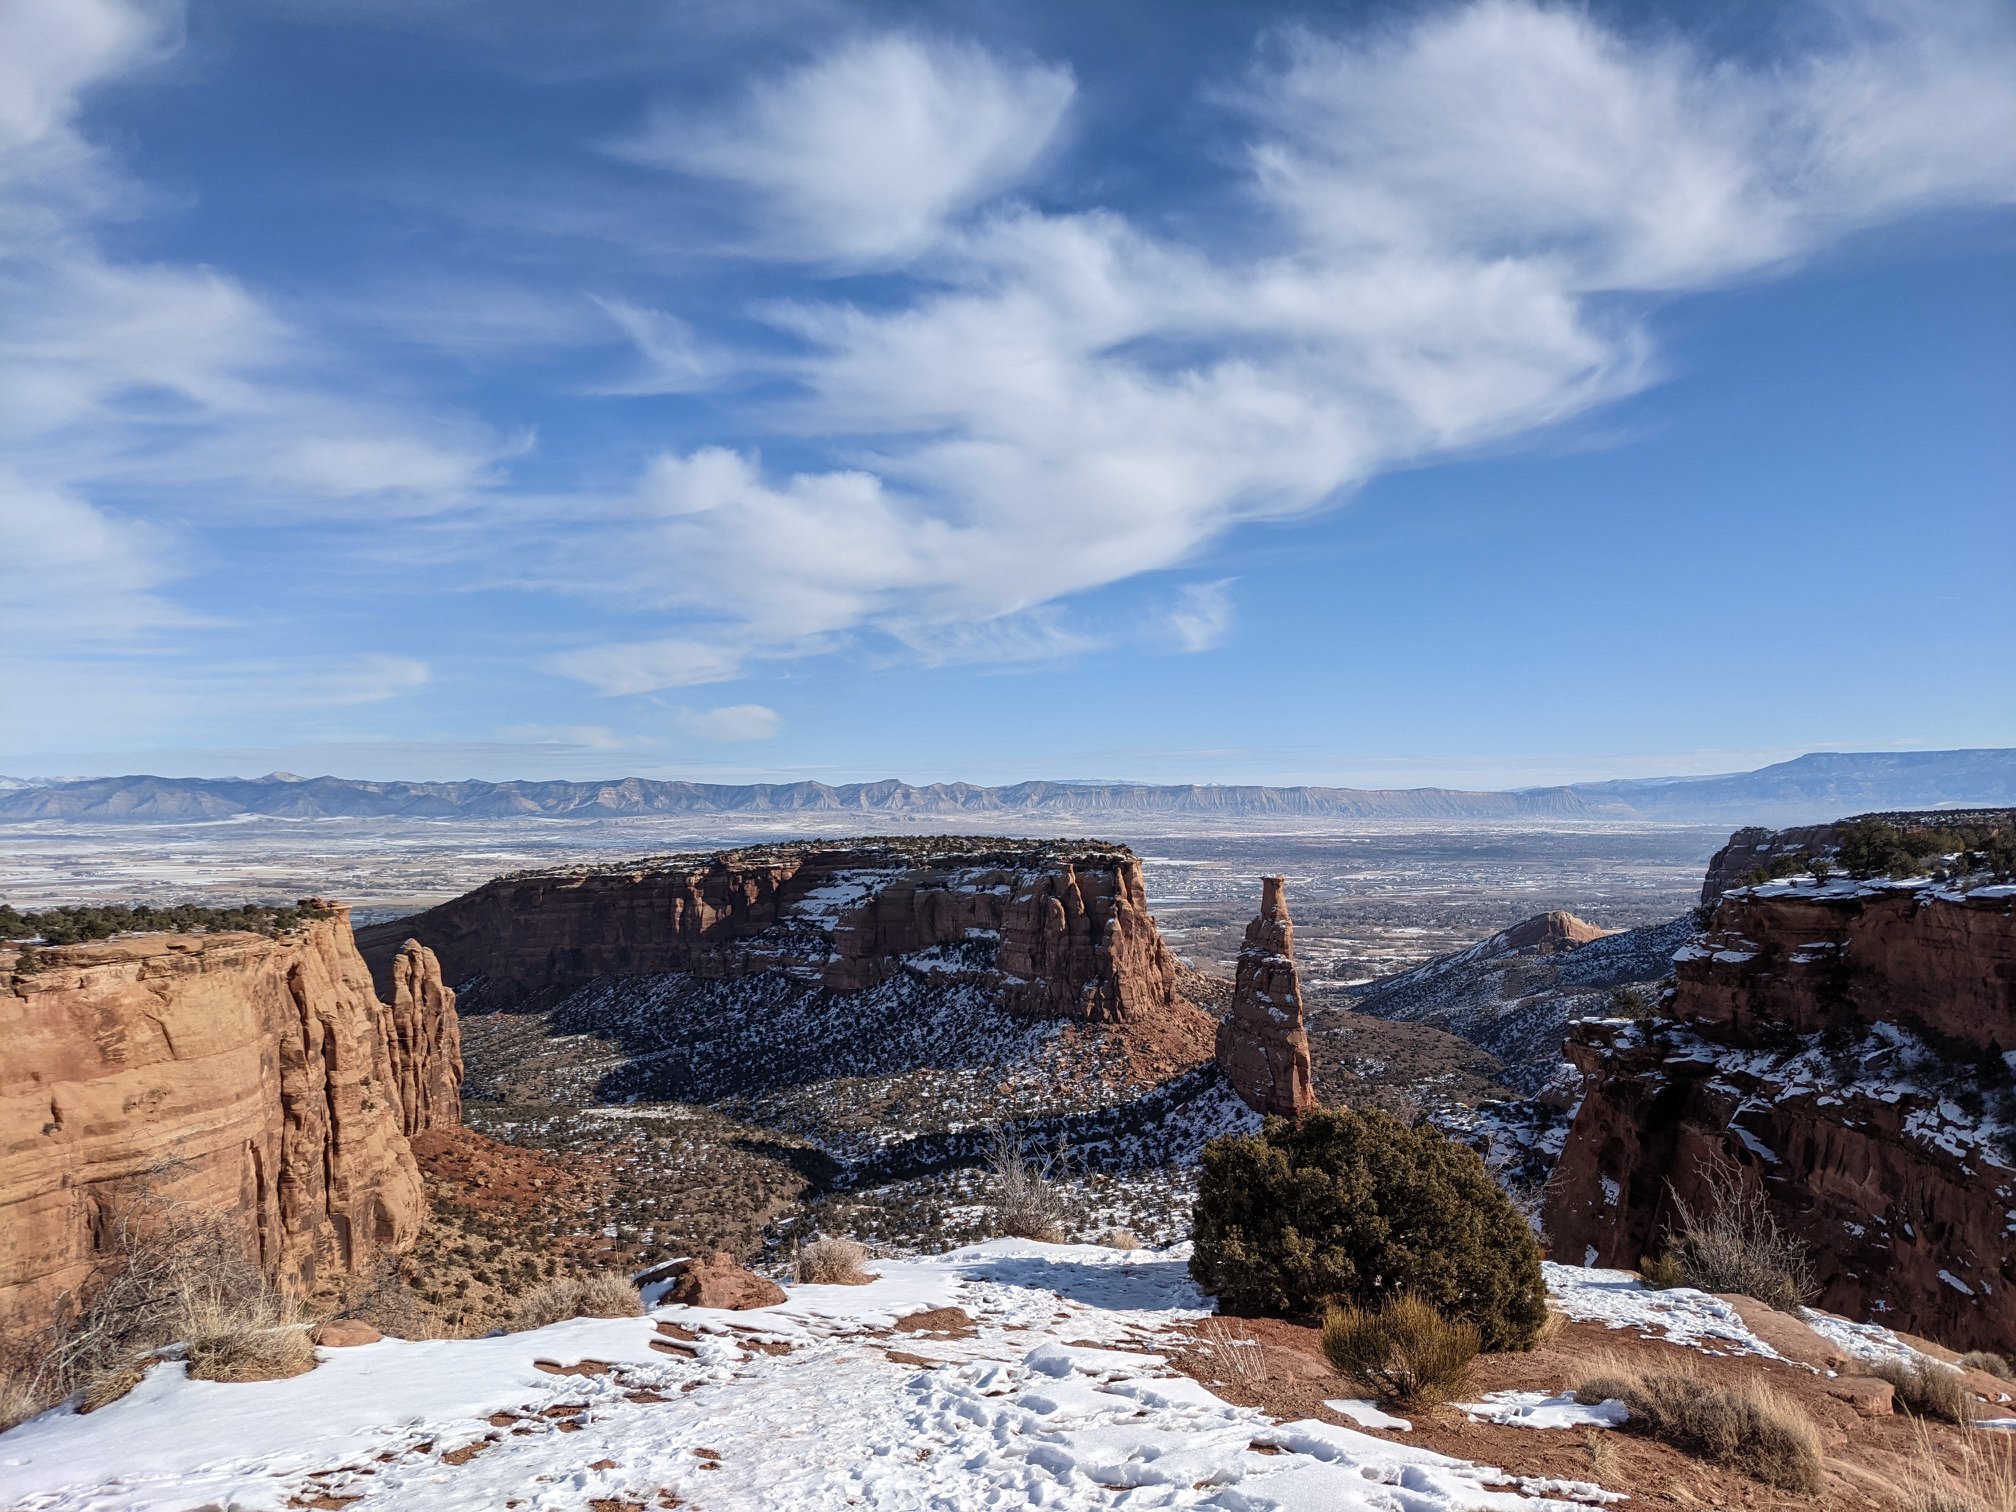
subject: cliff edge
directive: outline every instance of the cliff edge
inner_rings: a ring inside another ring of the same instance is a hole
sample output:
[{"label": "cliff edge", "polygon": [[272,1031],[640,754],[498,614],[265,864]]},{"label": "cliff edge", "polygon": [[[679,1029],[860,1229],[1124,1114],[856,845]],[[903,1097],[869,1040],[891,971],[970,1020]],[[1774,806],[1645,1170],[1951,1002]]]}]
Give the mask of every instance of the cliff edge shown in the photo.
[{"label": "cliff edge", "polygon": [[1559,1259],[1627,1268],[1657,1249],[1680,1204],[1707,1207],[1711,1172],[1732,1169],[1815,1254],[1821,1281],[1820,1305],[1852,1317],[1876,1317],[1962,1348],[2008,1349],[2016,1339],[2016,1254],[2007,1239],[2016,1205],[2016,1100],[2008,1048],[2016,1045],[2016,887],[1885,880],[1813,882],[1809,877],[1724,892],[1709,927],[1676,954],[1674,993],[1654,1017],[1576,1022],[1566,1048],[1586,1087],[1551,1187],[1545,1220]]},{"label": "cliff edge", "polygon": [[46,1324],[98,1263],[98,1238],[117,1207],[144,1194],[237,1223],[248,1251],[284,1289],[301,1290],[329,1271],[355,1271],[412,1243],[426,1213],[409,1137],[458,1121],[460,1068],[453,999],[430,952],[415,944],[395,954],[396,1004],[381,1003],[353,939],[347,909],[335,908],[276,939],[249,933],[133,936],[38,951],[37,969],[0,989],[0,1335]]}]

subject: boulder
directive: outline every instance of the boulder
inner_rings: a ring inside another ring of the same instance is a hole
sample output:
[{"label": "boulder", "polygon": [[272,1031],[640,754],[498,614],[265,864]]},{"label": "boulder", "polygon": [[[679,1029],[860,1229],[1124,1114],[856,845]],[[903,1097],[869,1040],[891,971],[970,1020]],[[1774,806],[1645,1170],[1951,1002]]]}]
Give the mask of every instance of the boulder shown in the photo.
[{"label": "boulder", "polygon": [[686,1262],[666,1299],[670,1303],[706,1308],[728,1310],[749,1310],[777,1305],[787,1301],[787,1294],[778,1284],[741,1266],[726,1252],[717,1251]]},{"label": "boulder", "polygon": [[311,1339],[317,1346],[331,1348],[355,1347],[379,1342],[382,1337],[380,1330],[359,1319],[331,1319],[316,1325],[311,1331]]},{"label": "boulder", "polygon": [[1823,1389],[1828,1396],[1847,1403],[1860,1416],[1872,1418],[1888,1417],[1894,1414],[1894,1388],[1890,1382],[1867,1376],[1847,1376],[1825,1382]]}]

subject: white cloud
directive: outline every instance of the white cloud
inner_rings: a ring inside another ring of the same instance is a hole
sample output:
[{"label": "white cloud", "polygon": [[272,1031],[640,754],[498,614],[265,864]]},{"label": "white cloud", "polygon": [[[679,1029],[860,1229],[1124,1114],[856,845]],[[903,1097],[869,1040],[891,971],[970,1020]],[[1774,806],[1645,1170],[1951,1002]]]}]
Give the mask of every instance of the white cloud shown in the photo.
[{"label": "white cloud", "polygon": [[719,742],[748,742],[772,739],[780,733],[782,725],[781,717],[769,707],[754,703],[719,707],[707,710],[682,709],[678,715],[680,725],[688,732],[707,740]]},{"label": "white cloud", "polygon": [[[1606,30],[1581,10],[1513,0],[1477,0],[1392,30],[1340,39],[1295,33],[1237,96],[1250,136],[1251,251],[1210,250],[1102,211],[1058,215],[1012,206],[941,225],[936,211],[878,218],[879,242],[834,210],[835,223],[861,247],[929,244],[928,276],[866,302],[772,306],[768,318],[804,343],[798,401],[781,422],[845,464],[776,476],[752,453],[709,448],[657,457],[600,550],[636,599],[694,614],[701,638],[767,658],[823,649],[865,632],[920,649],[1024,640],[1034,613],[1106,584],[1186,564],[1235,525],[1329,506],[1378,472],[1517,437],[1643,387],[1658,371],[1638,316],[1654,298],[1777,270],[1850,231],[1921,210],[2016,201],[2015,31],[1985,7],[1908,8],[1857,20],[1826,49],[1754,67]],[[827,158],[795,124],[863,111],[851,61],[788,77],[705,140],[720,163],[742,162],[729,137],[745,132],[751,183],[826,183]],[[863,53],[938,75],[919,97],[958,99],[962,64],[898,40]],[[1201,587],[1168,620],[1179,643],[1202,645],[1225,633],[1229,604]],[[825,213],[810,192],[790,213]]]},{"label": "white cloud", "polygon": [[65,490],[27,481],[0,463],[0,537],[7,541],[4,582],[0,582],[0,637],[16,648],[45,643],[66,653],[110,644],[130,644],[189,619],[159,592],[175,576],[181,549],[172,535],[141,522],[109,513]]},{"label": "white cloud", "polygon": [[638,135],[615,149],[632,159],[743,185],[760,203],[762,245],[781,254],[862,264],[907,258],[929,247],[945,222],[1015,184],[1035,167],[1058,133],[1076,88],[1063,67],[1008,61],[978,46],[892,35],[854,41],[813,63],[756,85],[733,113],[718,121],[696,120],[683,111],[661,110]]},{"label": "white cloud", "polygon": [[708,386],[718,375],[717,362],[703,353],[690,324],[677,317],[659,310],[598,296],[593,299],[633,344],[643,360],[641,370],[628,381],[605,386],[601,392],[639,394],[695,392]]},{"label": "white cloud", "polygon": [[674,637],[651,641],[619,643],[554,654],[542,663],[547,670],[581,681],[608,695],[624,695],[728,681],[740,675],[744,657],[733,649],[708,645],[692,638]]},{"label": "white cloud", "polygon": [[1211,649],[1222,642],[1231,629],[1235,614],[1229,592],[1232,580],[1225,580],[1187,585],[1178,593],[1176,603],[1168,615],[1169,626],[1180,649],[1193,653]]},{"label": "white cloud", "polygon": [[353,658],[313,675],[314,702],[342,706],[381,702],[412,692],[430,682],[431,673],[427,663],[411,657],[388,654],[368,654]]}]

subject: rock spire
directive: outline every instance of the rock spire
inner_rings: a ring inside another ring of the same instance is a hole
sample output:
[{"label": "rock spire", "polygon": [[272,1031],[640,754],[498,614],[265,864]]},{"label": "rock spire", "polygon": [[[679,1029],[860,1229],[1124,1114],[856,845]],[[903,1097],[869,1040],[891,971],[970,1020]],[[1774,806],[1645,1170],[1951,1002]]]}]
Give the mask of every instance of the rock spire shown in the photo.
[{"label": "rock spire", "polygon": [[1293,927],[1285,901],[1285,878],[1264,877],[1261,912],[1247,927],[1238,963],[1232,1012],[1218,1030],[1217,1059],[1240,1097],[1258,1113],[1294,1117],[1315,1107],[1310,1053],[1293,947]]}]

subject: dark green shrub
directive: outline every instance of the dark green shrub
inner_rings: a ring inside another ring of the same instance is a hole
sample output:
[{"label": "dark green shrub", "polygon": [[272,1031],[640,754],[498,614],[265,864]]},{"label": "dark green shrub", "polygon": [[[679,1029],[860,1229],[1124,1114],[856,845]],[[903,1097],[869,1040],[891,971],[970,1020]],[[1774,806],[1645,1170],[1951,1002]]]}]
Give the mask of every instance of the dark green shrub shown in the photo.
[{"label": "dark green shrub", "polygon": [[1190,1272],[1228,1311],[1314,1318],[1331,1304],[1376,1309],[1397,1295],[1411,1292],[1447,1318],[1474,1323],[1487,1350],[1529,1348],[1547,1318],[1538,1247],[1525,1221],[1488,1175],[1479,1157],[1431,1128],[1413,1129],[1377,1109],[1315,1111],[1297,1120],[1269,1119],[1259,1134],[1218,1139],[1205,1147]]},{"label": "dark green shrub", "polygon": [[1397,1406],[1440,1405],[1467,1387],[1470,1371],[1482,1343],[1475,1324],[1444,1319],[1432,1306],[1415,1296],[1404,1294],[1391,1298],[1376,1311],[1350,1307],[1330,1309],[1325,1316],[1320,1337],[1324,1353],[1337,1372],[1371,1392],[1380,1403]]}]

